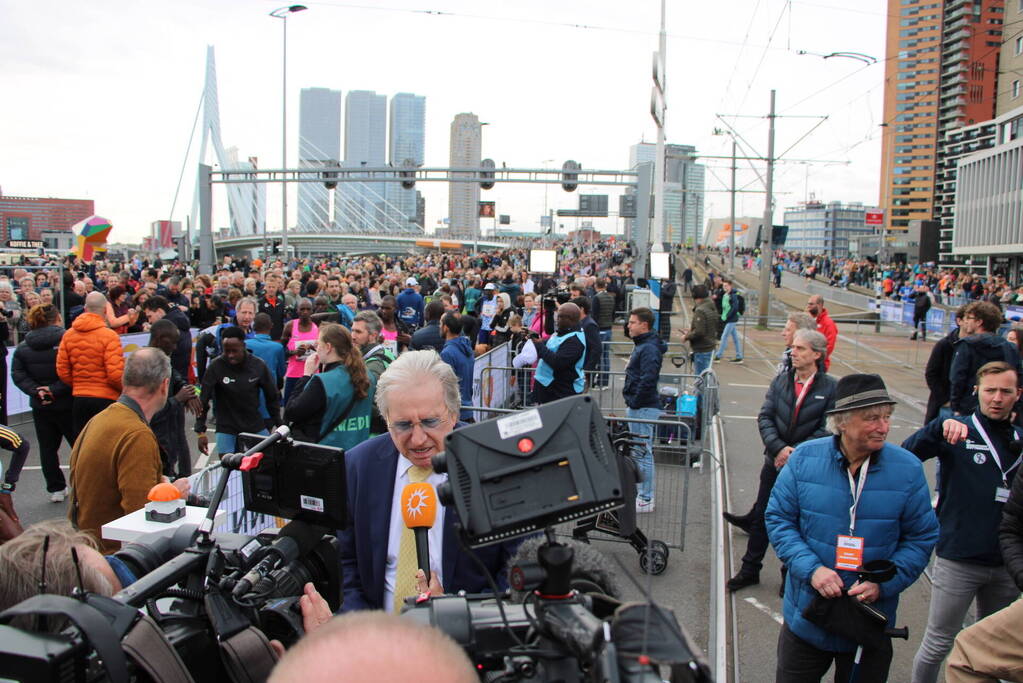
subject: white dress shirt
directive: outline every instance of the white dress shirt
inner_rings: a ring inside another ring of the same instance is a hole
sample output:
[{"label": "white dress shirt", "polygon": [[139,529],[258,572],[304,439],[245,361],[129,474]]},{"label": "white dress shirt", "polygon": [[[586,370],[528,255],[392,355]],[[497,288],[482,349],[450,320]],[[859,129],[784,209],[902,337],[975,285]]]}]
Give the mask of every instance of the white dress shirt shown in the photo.
[{"label": "white dress shirt", "polygon": [[[394,591],[398,556],[402,533],[405,528],[402,512],[400,508],[402,491],[409,482],[408,471],[414,464],[399,453],[395,476],[394,493],[392,500],[385,566],[385,581],[383,603],[385,611],[392,612],[394,607]],[[437,502],[435,523],[428,533],[431,569],[442,586],[444,585],[442,557],[442,549],[445,509]],[[447,481],[447,475],[434,472],[425,480],[436,489],[439,484]]]}]

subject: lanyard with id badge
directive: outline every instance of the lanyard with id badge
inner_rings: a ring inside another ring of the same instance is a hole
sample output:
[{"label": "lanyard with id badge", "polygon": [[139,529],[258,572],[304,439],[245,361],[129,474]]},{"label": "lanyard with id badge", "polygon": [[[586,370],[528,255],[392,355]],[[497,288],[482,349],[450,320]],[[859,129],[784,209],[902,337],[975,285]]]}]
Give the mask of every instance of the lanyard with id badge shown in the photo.
[{"label": "lanyard with id badge", "polygon": [[981,437],[988,449],[992,458],[999,470],[1002,480],[1002,485],[995,488],[995,502],[1000,503],[1005,503],[1008,499],[1010,493],[1010,489],[1008,473],[1017,467],[1020,463],[1023,456],[1017,458],[1015,462],[1006,469],[1002,467],[1001,459],[986,431],[981,424],[975,413],[971,418],[975,428]]},{"label": "lanyard with id badge", "polygon": [[864,538],[853,536],[855,525],[857,508],[860,501],[867,477],[869,458],[861,464],[858,478],[854,480],[852,474],[847,470],[852,501],[849,511],[850,522],[848,535],[838,535],[836,545],[836,551],[835,570],[857,571],[863,565],[864,547]]}]

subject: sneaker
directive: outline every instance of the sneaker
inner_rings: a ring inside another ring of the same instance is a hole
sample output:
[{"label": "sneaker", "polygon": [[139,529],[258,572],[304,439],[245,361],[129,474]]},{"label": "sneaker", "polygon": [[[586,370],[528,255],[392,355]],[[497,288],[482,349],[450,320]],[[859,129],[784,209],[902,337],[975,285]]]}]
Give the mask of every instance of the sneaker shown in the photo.
[{"label": "sneaker", "polygon": [[636,498],[636,512],[639,514],[654,512],[655,504],[653,499],[647,500],[640,498]]},{"label": "sneaker", "polygon": [[713,358],[713,363],[717,363],[721,362],[721,358],[717,357]]},{"label": "sneaker", "polygon": [[741,357],[737,357],[737,358],[732,359],[728,362],[737,363],[741,363],[745,360]]},{"label": "sneaker", "polygon": [[51,492],[50,495],[50,501],[54,503],[59,503],[64,502],[67,496],[67,488],[59,491]]}]

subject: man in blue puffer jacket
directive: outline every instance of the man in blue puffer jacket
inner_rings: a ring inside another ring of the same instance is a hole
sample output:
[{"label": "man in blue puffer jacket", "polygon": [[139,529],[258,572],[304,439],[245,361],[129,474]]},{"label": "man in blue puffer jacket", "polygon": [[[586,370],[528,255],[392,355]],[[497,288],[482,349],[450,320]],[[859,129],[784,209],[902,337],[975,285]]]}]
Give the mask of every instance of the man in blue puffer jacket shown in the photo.
[{"label": "man in blue puffer jacket", "polygon": [[[664,353],[668,347],[653,330],[654,316],[652,309],[641,307],[631,311],[627,325],[630,337],[636,345],[627,366],[623,394],[627,409],[627,417],[650,420],[657,419],[662,411],[657,387]],[[654,459],[652,445],[655,425],[644,423],[630,423],[630,430],[642,436],[645,442],[644,450],[637,460],[642,477],[636,501],[636,510],[640,513],[654,512]]]},{"label": "man in blue puffer jacket", "polygon": [[[879,375],[854,374],[843,377],[837,385],[835,408],[829,412],[829,428],[836,436],[807,441],[798,446],[779,475],[764,515],[769,537],[778,556],[789,569],[785,590],[784,623],[778,640],[777,682],[819,680],[835,662],[837,680],[847,680],[857,644],[810,623],[802,614],[817,594],[834,599],[846,593],[884,612],[894,626],[899,594],[914,582],[926,566],[938,536],[938,524],[930,502],[927,483],[918,457],[886,441],[894,403]],[[889,639],[882,648],[864,653],[857,672],[859,683],[886,680],[892,653]],[[889,560],[897,566],[896,577],[884,584],[857,581],[856,568],[872,560]]]}]

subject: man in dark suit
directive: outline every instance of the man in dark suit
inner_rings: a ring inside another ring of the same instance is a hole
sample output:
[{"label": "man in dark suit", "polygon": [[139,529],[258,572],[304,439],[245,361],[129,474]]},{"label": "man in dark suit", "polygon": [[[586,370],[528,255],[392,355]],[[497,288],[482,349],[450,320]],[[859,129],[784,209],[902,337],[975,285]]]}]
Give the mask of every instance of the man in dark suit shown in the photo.
[{"label": "man in dark suit", "polygon": [[[450,366],[432,350],[408,351],[390,364],[377,383],[376,400],[389,432],[358,445],[346,454],[349,527],[339,533],[344,598],[343,611],[379,609],[398,613],[404,598],[417,593],[415,554],[411,532],[405,529],[400,509],[401,490],[409,483],[424,481],[436,487],[448,477],[433,471],[430,458],[443,450],[444,437],[456,427],[461,402],[458,381]],[[457,511],[437,505],[437,518],[429,534],[432,594],[464,590],[470,593],[488,591],[488,582],[472,559],[460,548],[456,534]],[[502,589],[507,586],[505,570],[520,541],[514,540],[473,551]]]}]

